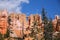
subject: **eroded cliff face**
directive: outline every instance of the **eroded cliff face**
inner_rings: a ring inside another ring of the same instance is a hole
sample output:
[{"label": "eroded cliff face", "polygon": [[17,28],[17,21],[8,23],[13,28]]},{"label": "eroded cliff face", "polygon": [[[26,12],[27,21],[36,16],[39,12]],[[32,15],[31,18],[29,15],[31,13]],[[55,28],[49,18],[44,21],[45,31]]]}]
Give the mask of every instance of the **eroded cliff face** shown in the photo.
[{"label": "eroded cliff face", "polygon": [[[8,14],[7,10],[2,10],[4,11],[0,11],[0,33],[2,34],[6,34],[8,27],[10,32],[10,37],[17,37],[21,38],[25,35],[29,36],[28,38],[27,36],[28,40],[30,37],[30,34],[32,33],[31,29],[35,27],[33,26],[36,26],[39,32],[37,35],[37,37],[41,37],[41,38],[44,37],[44,33],[43,35],[44,31],[44,25],[42,19],[42,17],[41,16],[37,14],[33,15],[32,14],[29,16],[27,18],[25,14],[20,14],[12,13],[8,15]],[[54,18],[52,21],[54,32],[58,31],[56,32],[60,32],[60,17],[59,16],[55,16],[55,20]],[[7,20],[11,19],[10,20],[10,21]],[[35,23],[37,24],[34,24]],[[38,38],[38,39],[39,39],[40,38]]]},{"label": "eroded cliff face", "polygon": [[8,26],[8,14],[6,10],[4,10],[0,12],[0,33],[2,34],[6,34]]},{"label": "eroded cliff face", "polygon": [[60,17],[58,16],[56,16],[54,20],[52,22],[54,31],[60,31]]},{"label": "eroded cliff face", "polygon": [[[9,14],[11,15],[9,16],[11,21],[9,21],[10,23],[9,27],[10,29],[8,30],[12,31],[10,33],[10,37],[17,37],[22,38],[23,34],[23,30],[25,30],[26,25],[24,24],[28,23],[26,21],[25,15],[19,14],[20,15],[16,14],[12,13],[13,14]],[[23,17],[22,18],[22,16],[23,16]]]}]

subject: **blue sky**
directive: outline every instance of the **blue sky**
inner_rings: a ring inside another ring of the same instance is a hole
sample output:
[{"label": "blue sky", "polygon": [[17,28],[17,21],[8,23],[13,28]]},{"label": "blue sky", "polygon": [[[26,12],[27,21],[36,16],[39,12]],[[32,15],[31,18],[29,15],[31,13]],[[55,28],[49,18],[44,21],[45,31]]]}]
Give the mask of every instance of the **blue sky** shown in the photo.
[{"label": "blue sky", "polygon": [[46,13],[47,11],[47,16],[50,17],[54,18],[54,17],[56,14],[60,16],[60,0],[0,0],[0,10],[7,9],[7,10],[9,13],[12,12],[20,13],[24,13],[28,16],[31,14],[38,14],[36,13],[41,14],[42,8],[45,8]]},{"label": "blue sky", "polygon": [[45,8],[46,13],[47,11],[47,16],[50,17],[55,18],[53,17],[57,14],[58,15],[60,15],[60,0],[29,0],[29,4],[27,4],[23,3],[22,6],[22,10],[20,10],[24,13],[26,13],[26,15],[34,14],[39,13],[37,14],[41,14],[42,8]]}]

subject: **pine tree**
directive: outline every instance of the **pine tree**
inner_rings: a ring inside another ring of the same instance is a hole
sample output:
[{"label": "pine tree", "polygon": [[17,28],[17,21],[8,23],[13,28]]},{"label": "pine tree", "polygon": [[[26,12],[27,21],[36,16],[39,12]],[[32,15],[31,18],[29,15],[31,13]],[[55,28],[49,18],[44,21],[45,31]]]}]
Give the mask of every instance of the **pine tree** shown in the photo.
[{"label": "pine tree", "polygon": [[44,8],[42,8],[42,19],[44,24],[47,24],[48,23],[48,19],[46,15],[48,13],[46,13]]},{"label": "pine tree", "polygon": [[49,36],[47,31],[48,29],[48,19],[46,15],[45,9],[43,7],[42,9],[42,19],[44,26],[44,36],[45,40],[50,40],[48,38]]},{"label": "pine tree", "polygon": [[2,34],[0,32],[0,40],[4,40],[4,38]]},{"label": "pine tree", "polygon": [[47,33],[48,31],[49,37],[48,35],[49,40],[52,40],[53,29],[52,20],[50,20],[48,24]]},{"label": "pine tree", "polygon": [[42,18],[44,25],[44,36],[45,40],[52,40],[52,36],[53,28],[52,23],[52,19],[50,20],[47,18],[46,13],[43,7],[42,12]]}]

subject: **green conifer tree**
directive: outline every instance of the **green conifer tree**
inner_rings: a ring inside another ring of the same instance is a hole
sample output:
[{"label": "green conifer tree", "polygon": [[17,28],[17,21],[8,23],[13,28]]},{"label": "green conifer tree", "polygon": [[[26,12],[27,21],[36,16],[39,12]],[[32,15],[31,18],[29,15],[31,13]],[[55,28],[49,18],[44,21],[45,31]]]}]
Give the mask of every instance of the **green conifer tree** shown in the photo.
[{"label": "green conifer tree", "polygon": [[47,19],[46,13],[44,8],[42,8],[42,19],[44,26],[44,36],[45,40],[48,40],[48,36],[49,36],[47,31],[48,29],[48,17]]},{"label": "green conifer tree", "polygon": [[50,20],[48,24],[47,30],[48,34],[48,39],[51,40],[52,40],[53,29],[52,20]]},{"label": "green conifer tree", "polygon": [[0,40],[4,40],[4,38],[2,34],[0,32]]}]

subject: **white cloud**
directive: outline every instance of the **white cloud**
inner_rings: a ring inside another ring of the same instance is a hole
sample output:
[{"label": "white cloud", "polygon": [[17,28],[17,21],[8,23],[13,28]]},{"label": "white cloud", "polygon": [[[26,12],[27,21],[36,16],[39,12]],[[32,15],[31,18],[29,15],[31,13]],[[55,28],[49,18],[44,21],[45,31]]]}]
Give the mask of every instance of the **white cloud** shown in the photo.
[{"label": "white cloud", "polygon": [[29,3],[29,0],[0,0],[0,11],[2,9],[6,9],[10,12],[21,12],[22,7],[21,4],[24,3]]}]

